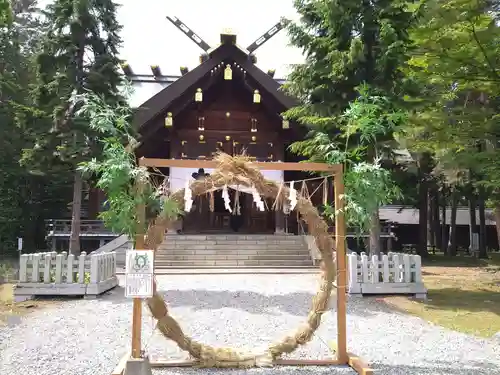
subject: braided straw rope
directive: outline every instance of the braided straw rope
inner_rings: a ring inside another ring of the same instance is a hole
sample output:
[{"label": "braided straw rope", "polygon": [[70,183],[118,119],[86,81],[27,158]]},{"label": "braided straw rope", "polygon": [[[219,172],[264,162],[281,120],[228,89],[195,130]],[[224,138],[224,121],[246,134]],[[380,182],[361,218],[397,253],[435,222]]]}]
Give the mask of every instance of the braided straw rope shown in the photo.
[{"label": "braided straw rope", "polygon": [[[246,352],[228,348],[216,348],[196,342],[185,334],[175,319],[170,315],[166,304],[162,296],[156,290],[152,298],[147,299],[147,304],[153,316],[158,322],[157,327],[165,337],[174,341],[181,349],[186,351],[197,360],[200,367],[248,368],[258,366],[272,366],[273,361],[285,353],[291,353],[300,346],[310,341],[320,324],[322,315],[328,308],[336,272],[333,256],[334,243],[332,237],[328,233],[328,228],[311,201],[299,196],[296,208],[308,225],[311,234],[315,237],[316,243],[322,255],[322,271],[319,289],[313,298],[311,308],[306,321],[293,335],[286,336],[280,341],[271,345],[262,353]],[[218,163],[218,167],[206,180],[196,180],[190,185],[194,196],[204,194],[208,191],[228,185],[254,186],[263,197],[285,200],[289,194],[289,189],[270,181],[265,180],[258,168],[251,164],[248,158],[241,156],[232,157],[226,154],[218,154],[215,159]],[[156,249],[164,239],[164,234],[168,224],[165,219],[157,218],[148,229],[145,240],[148,249]],[[173,194],[172,199],[183,205],[184,190],[180,190]]]}]

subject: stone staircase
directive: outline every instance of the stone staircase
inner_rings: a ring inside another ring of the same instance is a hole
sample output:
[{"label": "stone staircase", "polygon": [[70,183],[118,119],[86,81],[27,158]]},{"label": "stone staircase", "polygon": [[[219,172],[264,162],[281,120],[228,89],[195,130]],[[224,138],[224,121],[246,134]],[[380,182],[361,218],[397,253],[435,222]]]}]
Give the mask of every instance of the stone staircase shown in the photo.
[{"label": "stone staircase", "polygon": [[218,234],[209,234],[207,235],[167,235],[164,242],[158,248],[155,257],[155,269],[176,268],[258,268],[308,268],[314,265],[306,243],[302,236],[272,234],[268,235]]}]

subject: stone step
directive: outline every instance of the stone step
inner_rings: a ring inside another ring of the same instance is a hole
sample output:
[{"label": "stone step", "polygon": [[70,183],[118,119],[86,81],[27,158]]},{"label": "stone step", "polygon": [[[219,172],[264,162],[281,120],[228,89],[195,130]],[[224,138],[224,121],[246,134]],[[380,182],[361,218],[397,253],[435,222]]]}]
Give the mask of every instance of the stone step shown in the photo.
[{"label": "stone step", "polygon": [[199,254],[193,255],[156,255],[155,260],[159,262],[165,261],[184,260],[188,261],[190,260],[194,261],[203,260],[215,260],[213,261],[222,260],[280,260],[285,262],[289,260],[311,260],[310,254],[306,253],[304,254],[285,254],[281,255],[271,254],[245,255],[247,254],[232,254],[220,255],[222,254],[208,255]]},{"label": "stone step", "polygon": [[220,245],[243,245],[247,244],[258,245],[292,245],[294,244],[303,245],[304,241],[300,239],[284,240],[219,240],[172,240],[166,239],[162,244],[162,246],[186,246],[199,244],[203,243],[203,244],[219,246]]},{"label": "stone step", "polygon": [[188,240],[215,240],[213,241],[222,240],[230,240],[234,241],[247,240],[280,240],[301,239],[301,236],[289,235],[281,235],[277,234],[263,235],[249,235],[227,234],[222,235],[166,235],[164,240],[177,240],[181,241]]},{"label": "stone step", "polygon": [[312,267],[313,265],[312,261],[298,260],[285,260],[287,261],[278,260],[203,260],[197,261],[189,260],[184,261],[155,261],[155,268],[160,268],[205,267],[213,266],[230,267],[267,267],[271,268],[288,267],[295,267],[299,266],[304,267]]},{"label": "stone step", "polygon": [[271,245],[266,246],[262,245],[242,245],[236,246],[232,245],[222,246],[207,245],[199,244],[201,245],[179,246],[172,246],[158,247],[157,252],[187,251],[211,251],[215,252],[219,251],[222,252],[229,251],[252,252],[259,251],[270,252],[277,251],[275,252],[288,251],[307,251],[307,248],[303,245],[300,246],[296,245],[289,245],[285,246]]},{"label": "stone step", "polygon": [[205,256],[218,255],[229,255],[236,254],[248,256],[259,255],[275,255],[281,257],[280,256],[310,254],[308,250],[303,248],[298,248],[296,249],[250,249],[252,250],[244,249],[181,249],[159,250],[156,251],[155,256],[160,257],[175,256],[177,255],[182,256],[201,255]]}]

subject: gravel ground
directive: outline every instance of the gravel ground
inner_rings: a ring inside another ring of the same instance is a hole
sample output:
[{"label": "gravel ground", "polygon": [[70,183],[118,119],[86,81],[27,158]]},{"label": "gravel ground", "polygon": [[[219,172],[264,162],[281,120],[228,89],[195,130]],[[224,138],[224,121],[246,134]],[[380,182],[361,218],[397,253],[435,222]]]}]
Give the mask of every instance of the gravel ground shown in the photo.
[{"label": "gravel ground", "polygon": [[[174,275],[157,277],[160,287],[164,292],[173,312],[185,330],[203,342],[220,346],[259,347],[292,331],[303,321],[317,283],[316,275],[241,275]],[[130,343],[131,301],[123,299],[123,288],[117,288],[97,300],[74,300],[34,312],[17,324],[0,328],[0,374],[19,375],[109,375]],[[396,313],[374,299],[350,299],[348,307],[348,336],[349,350],[370,361],[379,374],[400,375],[487,375],[500,374],[500,345],[495,340],[485,340],[454,332],[432,325],[418,318]],[[293,354],[292,358],[327,358],[329,354],[326,342],[335,339],[336,321],[334,311],[324,316],[322,325],[313,341]],[[181,358],[185,356],[153,329],[153,323],[146,309],[144,315],[143,343],[152,357],[166,357]],[[283,368],[228,371],[232,374],[263,373],[284,374],[355,374],[352,370],[345,368]],[[207,370],[171,369],[155,370],[154,374],[183,374],[218,373],[223,371]]]}]

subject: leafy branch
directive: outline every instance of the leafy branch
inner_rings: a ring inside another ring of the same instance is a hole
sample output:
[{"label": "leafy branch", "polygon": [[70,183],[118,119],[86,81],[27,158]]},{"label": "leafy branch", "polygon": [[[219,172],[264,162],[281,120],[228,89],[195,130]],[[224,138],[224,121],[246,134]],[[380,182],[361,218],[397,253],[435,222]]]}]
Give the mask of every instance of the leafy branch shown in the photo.
[{"label": "leafy branch", "polygon": [[[291,152],[299,153],[313,161],[319,161],[331,164],[343,164],[345,172],[344,176],[345,194],[343,198],[345,202],[345,213],[347,225],[359,235],[368,232],[373,214],[381,205],[385,205],[401,197],[401,191],[392,178],[390,171],[382,167],[382,156],[393,147],[395,142],[392,135],[406,120],[406,114],[394,108],[390,101],[385,97],[372,94],[368,86],[364,86],[358,89],[359,96],[351,103],[340,119],[339,127],[343,130],[342,134],[333,135],[315,130],[311,131],[307,139],[290,145]],[[325,207],[325,215],[332,217],[336,215],[335,207]],[[369,155],[369,149],[374,149],[374,156]],[[355,144],[351,145],[353,139]]]},{"label": "leafy branch", "polygon": [[[85,173],[97,177],[96,186],[105,192],[107,199],[105,203],[108,209],[100,214],[106,225],[116,232],[134,236],[138,229],[137,206],[142,205],[155,214],[160,213],[161,217],[168,219],[176,218],[180,213],[180,209],[177,203],[167,197],[158,189],[153,184],[147,168],[138,166],[133,150],[133,146],[138,143],[132,134],[132,129],[129,123],[130,115],[130,108],[123,106],[112,107],[99,97],[93,94],[86,94],[77,99],[83,102],[80,110],[89,120],[89,126],[94,130],[105,135],[101,140],[103,147],[102,156],[99,160],[95,158],[88,162],[81,163],[79,168]],[[141,189],[136,188],[141,185]]]}]

